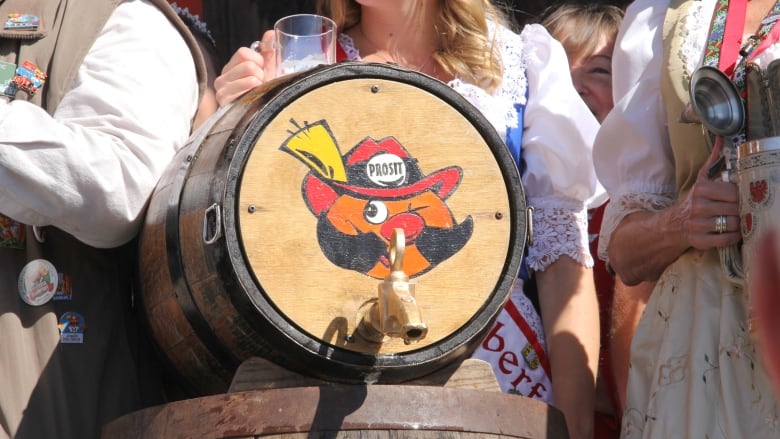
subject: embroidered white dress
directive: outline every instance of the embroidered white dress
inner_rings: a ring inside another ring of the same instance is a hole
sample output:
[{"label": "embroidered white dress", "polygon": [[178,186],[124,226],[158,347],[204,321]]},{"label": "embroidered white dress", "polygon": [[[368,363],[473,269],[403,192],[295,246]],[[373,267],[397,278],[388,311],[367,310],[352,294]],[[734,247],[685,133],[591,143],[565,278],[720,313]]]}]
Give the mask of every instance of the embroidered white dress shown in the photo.
[{"label": "embroidered white dress", "polygon": [[[592,163],[592,144],[598,128],[598,123],[573,87],[566,56],[562,46],[540,25],[528,25],[518,35],[503,27],[490,26],[496,35],[504,70],[503,80],[498,90],[490,94],[477,86],[456,78],[448,84],[480,110],[496,129],[501,138],[505,138],[508,128],[518,128],[518,113],[515,104],[524,108],[522,146],[522,157],[525,163],[522,179],[527,204],[533,206],[534,245],[528,248],[527,265],[531,271],[543,270],[564,254],[591,268],[593,261],[589,249],[587,227],[587,208],[601,204],[605,199],[605,192],[596,179]],[[544,352],[544,336],[541,322],[531,302],[523,293],[523,282],[518,279],[511,294],[513,309],[521,312],[532,332],[530,340],[523,334],[511,312],[503,310],[491,334],[473,356],[491,362],[502,389],[552,403],[549,378],[533,348],[535,343]],[[350,37],[342,33],[338,42],[350,60],[360,60],[360,56]],[[507,355],[518,361],[506,361]]]},{"label": "embroidered white dress", "polygon": [[[622,438],[780,438],[777,403],[747,329],[745,302],[742,288],[728,281],[722,270],[717,250],[689,250],[665,270],[650,298],[633,339],[626,405],[621,434]],[[667,114],[661,95],[662,69],[670,61],[663,56],[662,33],[669,0],[637,0],[628,8],[613,56],[615,108],[603,122],[594,147],[594,159],[600,180],[608,190],[612,201],[607,207],[602,225],[599,256],[606,259],[606,248],[612,232],[621,219],[632,212],[663,209],[673,203],[678,193],[673,151],[691,146],[671,143],[667,128]],[[683,41],[670,55],[674,62],[680,62],[687,78],[701,64],[716,0],[699,0],[684,5],[675,37]],[[776,44],[758,57],[757,63],[763,65],[780,55],[780,49]],[[699,164],[692,164],[689,173],[698,171]]]}]

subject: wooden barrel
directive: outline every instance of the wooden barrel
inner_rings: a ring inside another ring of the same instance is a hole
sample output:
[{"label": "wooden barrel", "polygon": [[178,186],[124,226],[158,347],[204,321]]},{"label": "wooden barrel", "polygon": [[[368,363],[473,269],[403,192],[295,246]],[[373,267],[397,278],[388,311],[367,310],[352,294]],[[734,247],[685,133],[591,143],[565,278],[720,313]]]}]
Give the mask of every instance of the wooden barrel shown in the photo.
[{"label": "wooden barrel", "polygon": [[[247,358],[260,356],[298,373],[342,383],[400,383],[430,373],[468,356],[488,331],[506,299],[519,270],[526,237],[526,203],[517,170],[501,139],[481,113],[445,84],[418,73],[382,64],[343,63],[268,82],[219,112],[193,136],[176,157],[153,194],[140,238],[139,282],[144,313],[158,346],[193,394],[207,395],[225,392],[238,365]],[[360,325],[378,302],[379,286],[390,273],[390,230],[404,230],[403,274],[407,277],[427,332],[424,338],[411,340],[391,336],[365,337]]]},{"label": "wooden barrel", "polygon": [[397,385],[331,385],[267,390],[226,394],[185,400],[143,410],[119,418],[104,426],[101,437],[114,439],[131,438],[252,438],[256,437],[293,439],[322,438],[453,438],[470,439],[493,438],[569,439],[562,412],[539,401],[517,395],[468,389]]}]

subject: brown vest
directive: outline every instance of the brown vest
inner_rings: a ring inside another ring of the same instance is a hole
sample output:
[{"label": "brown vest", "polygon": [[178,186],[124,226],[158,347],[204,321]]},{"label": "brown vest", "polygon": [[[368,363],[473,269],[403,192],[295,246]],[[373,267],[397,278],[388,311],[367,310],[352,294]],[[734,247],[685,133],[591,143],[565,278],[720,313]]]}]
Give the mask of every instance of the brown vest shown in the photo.
[{"label": "brown vest", "polygon": [[[0,361],[0,439],[14,434],[17,438],[55,437],[60,438],[99,438],[101,425],[121,415],[146,406],[163,402],[162,374],[133,294],[136,246],[134,242],[112,249],[97,249],[83,244],[55,227],[44,227],[45,239],[41,243],[33,237],[32,228],[27,226],[26,249],[0,248],[0,355],[13,361]],[[41,17],[42,25],[37,31],[0,31],[0,60],[17,64],[23,60],[32,62],[49,75],[43,89],[31,96],[23,91],[18,91],[16,99],[25,99],[53,113],[63,96],[71,87],[79,66],[120,0],[5,0],[0,3],[0,21],[4,23],[9,13],[33,13]],[[29,306],[20,299],[17,286],[19,274],[27,262],[39,258],[51,262],[62,279],[66,275],[73,295],[71,300],[53,300],[41,306]],[[202,94],[206,78],[203,58],[194,38],[165,0],[148,0],[162,10],[180,31],[192,51]],[[79,313],[87,326],[82,344],[61,344],[58,323],[69,312]]]},{"label": "brown vest", "polygon": [[683,40],[683,20],[686,16],[693,1],[689,0],[672,0],[668,8],[663,29],[663,59],[661,79],[661,90],[667,113],[668,130],[675,164],[677,188],[679,194],[686,192],[691,188],[696,179],[699,170],[709,155],[711,151],[703,136],[701,124],[681,123],[681,116],[685,107],[690,100],[689,94],[690,72],[686,72],[680,54],[680,45]]},{"label": "brown vest", "polygon": [[[34,31],[24,30],[4,30],[0,28],[0,60],[17,64],[23,60],[31,61],[49,76],[42,92],[30,96],[23,92],[17,93],[17,99],[26,99],[44,108],[51,114],[56,108],[64,94],[70,89],[78,69],[92,44],[115,8],[123,0],[5,0],[0,3],[0,20],[4,21],[9,13],[30,12],[41,17],[41,27]],[[199,92],[202,97],[206,82],[206,69],[203,56],[195,38],[166,0],[149,0],[165,13],[165,14],[181,33],[192,52],[199,80]]]}]

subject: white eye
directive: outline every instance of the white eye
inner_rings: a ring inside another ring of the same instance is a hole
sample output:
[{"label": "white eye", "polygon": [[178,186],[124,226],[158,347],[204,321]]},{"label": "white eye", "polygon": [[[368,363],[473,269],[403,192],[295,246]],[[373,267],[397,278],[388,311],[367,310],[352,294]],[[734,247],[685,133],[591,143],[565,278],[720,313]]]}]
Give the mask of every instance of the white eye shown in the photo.
[{"label": "white eye", "polygon": [[375,224],[379,224],[384,222],[388,217],[388,210],[386,206],[383,202],[379,201],[370,201],[364,209],[364,216],[366,220],[370,223]]}]

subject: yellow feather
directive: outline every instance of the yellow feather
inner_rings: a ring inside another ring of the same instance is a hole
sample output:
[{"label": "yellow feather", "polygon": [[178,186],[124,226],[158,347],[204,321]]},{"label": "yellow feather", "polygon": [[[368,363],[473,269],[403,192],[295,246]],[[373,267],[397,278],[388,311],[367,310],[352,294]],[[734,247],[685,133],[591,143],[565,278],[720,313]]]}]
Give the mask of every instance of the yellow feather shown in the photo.
[{"label": "yellow feather", "polygon": [[341,153],[325,119],[312,124],[308,124],[291,135],[280,148],[294,156],[307,165],[315,172],[327,179],[340,182],[347,182],[346,172]]}]

